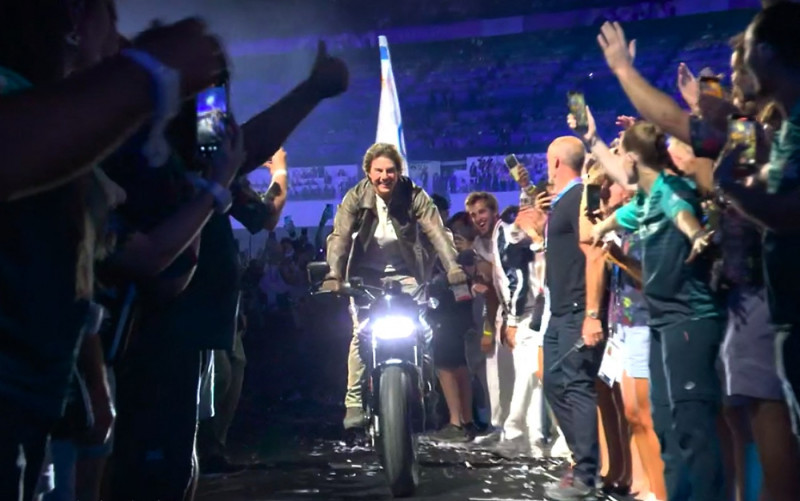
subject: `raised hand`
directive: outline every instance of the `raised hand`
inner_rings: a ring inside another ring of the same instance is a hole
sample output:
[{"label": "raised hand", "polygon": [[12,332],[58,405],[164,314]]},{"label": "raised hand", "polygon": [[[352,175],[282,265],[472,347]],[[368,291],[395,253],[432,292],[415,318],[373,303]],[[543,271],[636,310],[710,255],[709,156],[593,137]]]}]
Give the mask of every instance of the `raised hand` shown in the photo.
[{"label": "raised hand", "polygon": [[265,163],[264,166],[267,167],[272,175],[281,170],[285,171],[287,168],[287,163],[286,159],[287,155],[285,150],[282,146],[273,156],[270,160]]},{"label": "raised hand", "polygon": [[536,196],[534,203],[534,207],[539,210],[543,212],[548,212],[551,207],[553,196],[547,192],[543,192]]},{"label": "raised hand", "polygon": [[686,64],[681,62],[678,68],[677,84],[680,92],[684,100],[692,110],[697,108],[700,96],[700,87],[699,82]]},{"label": "raised hand", "polygon": [[333,97],[339,95],[347,90],[349,83],[349,71],[344,61],[338,58],[333,57],[328,54],[326,44],[321,40],[318,45],[318,52],[310,75],[308,81],[317,92],[322,99]]},{"label": "raised hand", "polygon": [[595,138],[597,134],[596,122],[591,112],[590,108],[586,105],[587,129],[582,135],[578,130],[577,121],[574,115],[570,113],[567,118],[568,125],[573,132],[581,136],[584,141],[589,142]]},{"label": "raised hand", "polygon": [[629,43],[626,40],[625,34],[621,26],[618,22],[606,22],[602,25],[600,34],[597,37],[598,43],[603,51],[607,63],[612,72],[616,73],[627,68],[632,67],[636,52],[636,45],[634,40]]},{"label": "raised hand", "polygon": [[636,122],[636,118],[630,116],[622,115],[617,117],[615,124],[616,125],[624,130],[626,130],[633,126]]},{"label": "raised hand", "polygon": [[211,86],[218,84],[227,71],[227,62],[222,46],[218,39],[207,31],[206,24],[197,19],[187,19],[171,25],[154,27],[138,35],[133,42],[133,47],[147,52],[164,64],[181,73],[182,95],[192,95]]},{"label": "raised hand", "polygon": [[516,167],[517,171],[518,179],[518,183],[522,188],[527,187],[530,183],[530,177],[528,171],[524,166],[520,164]]}]

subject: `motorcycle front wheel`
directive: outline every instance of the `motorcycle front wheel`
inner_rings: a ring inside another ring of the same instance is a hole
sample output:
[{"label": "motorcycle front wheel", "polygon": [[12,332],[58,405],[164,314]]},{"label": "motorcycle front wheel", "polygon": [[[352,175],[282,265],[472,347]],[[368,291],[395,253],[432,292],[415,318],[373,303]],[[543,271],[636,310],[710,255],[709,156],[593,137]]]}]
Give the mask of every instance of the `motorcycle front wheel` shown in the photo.
[{"label": "motorcycle front wheel", "polygon": [[380,413],[380,430],[378,439],[381,462],[393,496],[398,497],[407,497],[413,494],[418,483],[419,474],[411,418],[411,407],[412,391],[410,377],[401,367],[387,367],[381,375],[379,391]]}]

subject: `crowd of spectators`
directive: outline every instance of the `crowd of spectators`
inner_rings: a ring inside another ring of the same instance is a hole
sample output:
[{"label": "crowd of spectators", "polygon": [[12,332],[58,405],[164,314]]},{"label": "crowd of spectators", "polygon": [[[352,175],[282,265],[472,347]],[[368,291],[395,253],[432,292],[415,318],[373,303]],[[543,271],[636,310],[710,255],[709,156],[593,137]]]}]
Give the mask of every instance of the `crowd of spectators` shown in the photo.
[{"label": "crowd of spectators", "polygon": [[[622,93],[607,69],[586,52],[585,47],[594,41],[597,29],[588,27],[420,44],[398,44],[392,46],[392,60],[404,121],[405,137],[410,160],[461,161],[470,156],[500,155],[509,151],[542,152],[553,133],[568,132],[563,119],[567,90],[582,89],[595,107],[594,111],[599,123],[613,123],[616,114],[632,114],[632,109],[618,109],[618,103],[625,102]],[[658,87],[674,94],[677,65],[685,61],[696,73],[706,65],[723,74],[728,64],[727,40],[744,25],[752,14],[749,10],[638,22],[628,25],[631,36],[640,40],[638,58],[643,74]],[[352,70],[351,86],[354,91],[341,99],[351,113],[343,114],[332,108],[321,109],[298,133],[288,147],[297,152],[292,159],[296,165],[347,164],[360,157],[365,147],[365,139],[374,136],[379,103],[380,81],[377,47],[346,50],[343,56]],[[269,94],[285,88],[279,77],[266,88],[243,75],[239,87],[250,101],[261,102]],[[277,65],[287,65],[292,53],[263,57]],[[316,144],[314,149],[304,148],[302,144]]]}]

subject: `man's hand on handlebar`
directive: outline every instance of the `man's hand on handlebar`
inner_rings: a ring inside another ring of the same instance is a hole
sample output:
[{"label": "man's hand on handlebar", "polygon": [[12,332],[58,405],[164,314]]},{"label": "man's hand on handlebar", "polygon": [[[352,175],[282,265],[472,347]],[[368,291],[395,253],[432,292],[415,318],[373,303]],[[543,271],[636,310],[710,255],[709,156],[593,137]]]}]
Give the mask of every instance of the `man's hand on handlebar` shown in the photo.
[{"label": "man's hand on handlebar", "polygon": [[449,285],[457,285],[466,284],[468,280],[466,272],[459,266],[450,269],[447,274],[447,278]]},{"label": "man's hand on handlebar", "polygon": [[340,280],[333,278],[328,278],[323,281],[320,287],[321,292],[322,291],[335,292],[339,292],[342,287],[342,283]]}]

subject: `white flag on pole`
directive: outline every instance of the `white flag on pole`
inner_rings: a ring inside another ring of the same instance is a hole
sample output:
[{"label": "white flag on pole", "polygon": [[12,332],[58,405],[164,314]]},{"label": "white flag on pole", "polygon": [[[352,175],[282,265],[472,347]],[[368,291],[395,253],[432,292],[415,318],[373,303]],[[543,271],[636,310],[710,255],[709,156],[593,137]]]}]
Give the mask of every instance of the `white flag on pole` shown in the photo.
[{"label": "white flag on pole", "polygon": [[387,38],[379,35],[379,41],[381,68],[381,93],[376,142],[393,144],[397,147],[404,161],[403,172],[408,176],[407,156],[403,131],[403,125],[398,96],[392,69],[390,54]]}]

